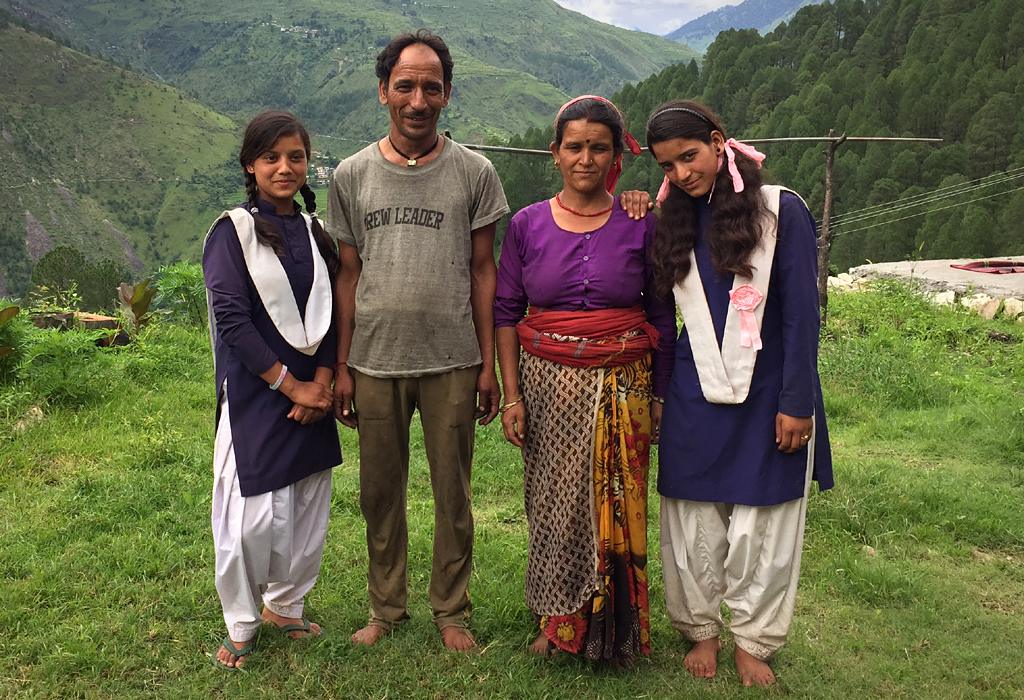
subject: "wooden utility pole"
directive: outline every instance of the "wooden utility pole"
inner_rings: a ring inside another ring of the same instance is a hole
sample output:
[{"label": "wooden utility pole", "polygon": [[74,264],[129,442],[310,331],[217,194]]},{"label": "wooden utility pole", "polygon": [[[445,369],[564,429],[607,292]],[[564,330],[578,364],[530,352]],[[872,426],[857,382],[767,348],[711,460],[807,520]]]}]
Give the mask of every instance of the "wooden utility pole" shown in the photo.
[{"label": "wooden utility pole", "polygon": [[831,230],[830,225],[833,197],[833,168],[835,151],[847,138],[845,133],[838,138],[834,137],[834,130],[830,129],[828,133],[828,140],[825,152],[825,160],[824,199],[820,232],[817,251],[818,277],[817,283],[822,326],[827,321],[828,288],[827,287],[831,240]]}]

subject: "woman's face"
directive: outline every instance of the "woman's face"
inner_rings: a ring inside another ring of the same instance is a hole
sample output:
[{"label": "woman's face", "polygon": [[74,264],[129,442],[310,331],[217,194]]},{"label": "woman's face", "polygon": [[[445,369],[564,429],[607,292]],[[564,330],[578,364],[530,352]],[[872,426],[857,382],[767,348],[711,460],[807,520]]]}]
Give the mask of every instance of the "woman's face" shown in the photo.
[{"label": "woman's face", "polygon": [[291,213],[293,206],[293,198],[306,181],[308,164],[305,148],[302,140],[298,134],[283,135],[267,150],[260,154],[253,162],[246,166],[246,170],[255,176],[257,186],[262,197],[277,207],[279,213]]},{"label": "woman's face", "polygon": [[671,182],[692,197],[699,197],[705,195],[710,191],[717,176],[719,168],[719,159],[724,143],[723,135],[717,131],[712,131],[710,144],[697,139],[676,138],[659,142],[650,147],[651,153]]},{"label": "woman's face", "polygon": [[563,178],[564,189],[573,190],[582,194],[591,194],[599,190],[604,191],[607,175],[616,157],[611,129],[604,124],[583,119],[578,119],[564,123],[562,143],[558,146],[552,145],[551,150],[556,164]]}]

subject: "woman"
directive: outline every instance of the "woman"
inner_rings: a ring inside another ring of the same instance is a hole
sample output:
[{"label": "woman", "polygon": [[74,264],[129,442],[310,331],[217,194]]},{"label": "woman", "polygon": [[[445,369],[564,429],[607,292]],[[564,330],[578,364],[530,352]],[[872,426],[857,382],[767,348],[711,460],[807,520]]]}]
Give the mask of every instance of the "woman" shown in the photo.
[{"label": "woman", "polygon": [[[306,183],[310,143],[307,131],[293,115],[285,112],[264,112],[247,125],[239,157],[248,194],[246,205],[224,213],[211,229],[204,244],[203,265],[208,297],[218,399],[214,460],[213,526],[217,587],[228,632],[213,661],[225,669],[238,669],[246,663],[261,625],[267,622],[293,638],[319,635],[320,627],[303,616],[303,599],[318,578],[329,511],[332,468],[342,461],[335,422],[325,418],[334,398],[331,388],[336,347],[332,308],[332,280],[338,265],[337,254],[315,216],[315,197]],[[293,197],[301,193],[310,215],[303,214]]]},{"label": "woman", "polygon": [[653,246],[655,290],[674,293],[684,321],[666,403],[660,447],[658,489],[661,495],[661,543],[668,613],[673,624],[693,645],[684,663],[695,678],[715,676],[723,602],[730,608],[737,672],[743,685],[769,685],[776,680],[767,662],[785,641],[795,601],[808,488],[813,475],[822,490],[832,487],[831,460],[816,364],[818,333],[815,224],[800,196],[782,188],[763,186],[758,172],[764,156],[749,146],[727,138],[718,116],[699,103],[675,100],[658,107],[647,122],[647,144],[667,177],[657,200],[664,202]]},{"label": "woman", "polygon": [[[660,302],[647,294],[651,272],[647,253],[654,229],[653,217],[634,221],[612,196],[626,140],[638,152],[618,110],[605,99],[586,95],[568,102],[557,115],[551,151],[564,185],[554,197],[522,209],[512,219],[502,245],[495,306],[496,340],[506,402],[501,410],[505,439],[523,450],[529,546],[526,580],[526,602],[538,619],[539,633],[530,650],[545,656],[558,650],[600,661],[627,663],[650,650],[646,562],[646,477],[651,439],[656,439],[674,335],[674,313],[666,296]],[[651,353],[661,336],[662,342],[652,372]]]}]

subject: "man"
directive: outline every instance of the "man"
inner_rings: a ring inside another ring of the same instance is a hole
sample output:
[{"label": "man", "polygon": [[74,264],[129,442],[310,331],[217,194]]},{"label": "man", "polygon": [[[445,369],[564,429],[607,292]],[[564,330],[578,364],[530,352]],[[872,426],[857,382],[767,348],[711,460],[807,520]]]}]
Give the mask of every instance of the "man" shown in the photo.
[{"label": "man", "polygon": [[339,164],[330,187],[330,230],[338,239],[342,266],[336,284],[339,330],[335,399],[338,420],[359,432],[361,509],[366,520],[369,558],[368,586],[371,608],[369,623],[352,636],[353,643],[373,645],[407,618],[407,543],[406,498],[409,452],[409,428],[413,411],[419,409],[434,496],[435,526],[430,596],[435,623],[448,650],[467,651],[476,645],[466,626],[471,605],[468,593],[473,541],[470,480],[475,418],[487,425],[497,414],[500,397],[494,366],[493,303],[496,276],[493,249],[496,221],[509,210],[494,168],[487,160],[437,133],[438,120],[451,95],[453,62],[445,42],[427,30],[395,37],[377,57],[378,97],[391,116],[388,135]]}]

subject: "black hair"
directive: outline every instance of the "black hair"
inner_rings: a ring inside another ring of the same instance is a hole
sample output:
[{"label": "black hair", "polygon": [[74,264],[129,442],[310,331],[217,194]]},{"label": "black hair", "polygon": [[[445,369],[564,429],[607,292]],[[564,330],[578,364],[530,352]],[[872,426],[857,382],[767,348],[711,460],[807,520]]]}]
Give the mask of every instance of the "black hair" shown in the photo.
[{"label": "black hair", "polygon": [[427,29],[423,28],[414,33],[404,33],[393,38],[377,56],[375,71],[377,78],[388,86],[391,73],[403,50],[409,46],[419,43],[426,45],[436,53],[441,62],[443,74],[443,81],[446,86],[452,83],[454,63],[449,50],[443,39]]},{"label": "black hair", "polygon": [[[749,259],[761,239],[763,219],[768,212],[760,192],[762,181],[757,163],[741,153],[735,152],[735,162],[744,183],[743,192],[735,193],[728,169],[722,166],[715,180],[708,244],[714,266],[719,272],[750,275],[753,269]],[[693,248],[696,234],[697,216],[695,200],[679,188],[672,186],[662,206],[651,251],[655,292],[668,296],[673,286],[684,279],[690,268],[689,255]],[[658,143],[677,138],[697,140],[708,144],[712,143],[712,132],[719,131],[724,141],[727,137],[720,118],[706,106],[692,101],[674,100],[658,106],[649,118],[646,129],[646,141],[649,148]]]},{"label": "black hair", "polygon": [[[247,167],[268,150],[283,136],[298,135],[302,141],[307,159],[311,158],[310,138],[307,130],[293,114],[285,111],[265,111],[255,116],[246,127],[239,155],[239,161],[242,167],[248,207],[254,219],[256,236],[259,243],[271,247],[278,256],[285,254],[281,233],[274,224],[260,215],[257,210],[259,195],[255,175],[248,172]],[[340,267],[340,260],[333,242],[324,229],[316,215],[316,205],[315,194],[308,184],[303,184],[300,191],[306,209],[312,218],[311,230],[321,255],[325,261],[333,279]]]},{"label": "black hair", "polygon": [[625,126],[622,115],[615,106],[607,102],[592,98],[586,98],[574,103],[562,111],[555,121],[553,143],[555,148],[560,147],[564,134],[565,123],[579,119],[585,119],[590,122],[603,124],[608,127],[611,132],[615,155],[622,153],[625,147],[624,135],[625,131]]}]

